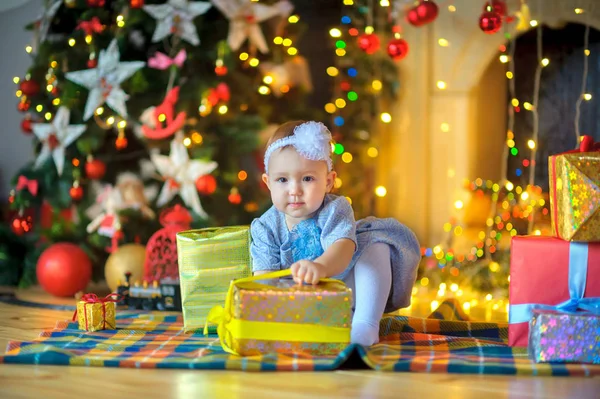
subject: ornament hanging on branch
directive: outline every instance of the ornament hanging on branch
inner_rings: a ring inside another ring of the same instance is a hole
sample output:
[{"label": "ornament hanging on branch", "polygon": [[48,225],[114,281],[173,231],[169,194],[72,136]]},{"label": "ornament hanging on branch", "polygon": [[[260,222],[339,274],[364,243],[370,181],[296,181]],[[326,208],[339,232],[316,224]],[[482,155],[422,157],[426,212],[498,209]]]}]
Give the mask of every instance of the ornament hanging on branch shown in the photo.
[{"label": "ornament hanging on branch", "polygon": [[36,49],[42,43],[46,41],[48,33],[52,20],[60,7],[63,3],[63,0],[54,0],[44,11],[42,15],[38,19],[35,25],[36,27],[34,37],[35,35],[34,41]]},{"label": "ornament hanging on branch", "polygon": [[172,34],[182,39],[195,46],[200,44],[195,25],[193,21],[196,17],[205,13],[211,6],[210,2],[179,0],[168,0],[167,4],[153,5],[143,5],[143,10],[157,20],[156,27],[152,38],[152,42],[158,42]]},{"label": "ornament hanging on branch", "polygon": [[86,4],[90,7],[104,7],[105,5],[106,0],[86,0]]},{"label": "ornament hanging on branch", "polygon": [[31,216],[27,216],[23,214],[23,210],[20,210],[18,215],[14,217],[11,223],[11,229],[13,233],[19,236],[23,235],[32,231],[33,227],[33,222]]},{"label": "ornament hanging on branch", "polygon": [[407,12],[406,17],[407,21],[412,25],[416,27],[422,26],[432,22],[437,18],[439,10],[437,4],[432,0],[420,0],[418,5],[414,6]]},{"label": "ornament hanging on branch", "polygon": [[[97,197],[96,201],[101,210],[86,227],[86,231],[90,234],[96,231],[100,235],[111,238],[112,245],[108,252],[113,252],[118,246],[118,241],[122,236],[120,219],[117,211],[122,207],[123,202],[119,191],[110,185],[106,185]],[[97,211],[98,206],[92,206],[86,213],[90,216]]]},{"label": "ornament hanging on branch", "polygon": [[115,148],[120,151],[126,149],[128,145],[128,141],[126,137],[124,129],[120,128],[119,127],[119,132],[116,140],[115,141]]},{"label": "ornament hanging on branch", "polygon": [[364,33],[358,37],[358,44],[359,48],[367,54],[373,54],[379,49],[380,45],[380,39],[376,34],[372,33]]},{"label": "ornament hanging on branch", "polygon": [[143,7],[145,3],[145,1],[143,0],[129,0],[129,4],[132,9],[138,9]]},{"label": "ornament hanging on branch", "polygon": [[127,111],[125,103],[129,96],[118,86],[146,64],[142,61],[120,62],[120,55],[116,38],[110,44],[107,49],[100,51],[97,68],[66,73],[65,77],[73,82],[85,87],[90,90],[87,100],[84,113],[84,120],[88,120],[94,113],[98,107],[105,103],[120,115],[125,118],[127,117]]},{"label": "ornament hanging on branch", "polygon": [[83,186],[82,188],[80,184],[78,180],[74,181],[73,186],[70,188],[69,193],[70,196],[73,201],[77,202],[82,200],[84,195]]},{"label": "ornament hanging on branch", "polygon": [[526,2],[522,0],[521,5],[519,11],[515,12],[515,16],[519,19],[518,23],[515,29],[519,32],[523,32],[527,31],[530,27],[531,17],[529,8]]},{"label": "ornament hanging on branch", "polygon": [[220,101],[225,103],[229,102],[230,98],[230,92],[229,88],[226,83],[220,83],[214,88],[210,88],[206,97],[208,101],[212,107],[216,106]]},{"label": "ornament hanging on branch", "polygon": [[387,52],[390,57],[395,61],[399,61],[406,57],[408,53],[409,49],[408,43],[404,39],[400,38],[397,38],[390,40],[387,46]]},{"label": "ornament hanging on branch", "polygon": [[39,168],[49,157],[53,158],[58,174],[62,175],[66,148],[72,143],[86,130],[87,126],[82,124],[80,125],[69,125],[70,112],[68,108],[61,106],[58,110],[52,122],[47,124],[37,123],[32,124],[33,132],[36,136],[43,144],[42,148],[35,162],[34,167]]},{"label": "ornament hanging on branch", "polygon": [[187,150],[183,143],[183,138],[181,132],[177,132],[175,137],[171,142],[171,151],[169,156],[153,154],[150,158],[165,181],[157,201],[157,206],[164,206],[174,197],[178,195],[182,198],[185,204],[193,209],[196,213],[202,217],[207,218],[208,216],[202,207],[195,184],[198,177],[209,174],[216,169],[217,163],[213,161],[190,160]]},{"label": "ornament hanging on branch", "polygon": [[175,117],[175,106],[178,100],[179,92],[179,87],[177,86],[168,92],[163,101],[159,106],[154,107],[150,107],[143,112],[140,118],[142,124],[142,132],[144,136],[150,139],[157,140],[170,137],[183,128],[186,118],[186,112],[179,112]]},{"label": "ornament hanging on branch", "polygon": [[37,95],[40,91],[40,84],[34,80],[32,79],[27,79],[29,80],[24,80],[20,83],[19,88],[25,96],[33,96]]},{"label": "ornament hanging on branch", "polygon": [[164,278],[175,279],[179,279],[176,234],[181,231],[188,230],[192,221],[190,213],[180,205],[178,204],[173,207],[167,209],[162,212],[159,218],[160,222],[163,227],[151,236],[146,246],[146,256],[144,270],[144,280],[149,282],[152,281],[159,281]]},{"label": "ornament hanging on branch", "polygon": [[88,155],[85,167],[86,176],[90,179],[97,180],[101,179],[104,175],[106,171],[106,164],[100,160],[94,159],[92,155]]},{"label": "ornament hanging on branch", "polygon": [[36,196],[38,192],[39,185],[37,180],[33,179],[29,179],[25,176],[21,174],[18,178],[17,183],[15,188],[17,192],[24,190],[27,190],[32,196]]},{"label": "ornament hanging on branch", "polygon": [[150,188],[146,189],[140,177],[130,172],[124,172],[119,174],[116,181],[116,187],[121,198],[121,207],[124,209],[139,209],[144,216],[151,219],[155,218],[155,214],[148,204],[148,198],[156,195],[155,191]]},{"label": "ornament hanging on branch", "polygon": [[241,195],[239,194],[239,190],[235,187],[233,187],[230,192],[228,199],[231,204],[238,205],[241,203],[242,199]]},{"label": "ornament hanging on branch", "polygon": [[89,58],[87,61],[86,66],[89,68],[96,68],[98,64],[98,60],[97,60],[95,51],[91,51],[93,52],[90,52]]},{"label": "ornament hanging on branch", "polygon": [[272,6],[246,0],[212,0],[214,4],[226,17],[229,21],[229,25],[228,44],[233,51],[237,51],[246,40],[248,40],[251,48],[256,48],[262,53],[268,53],[269,51],[265,38],[259,24],[264,21],[285,12],[286,8],[277,3]]},{"label": "ornament hanging on branch", "polygon": [[502,25],[502,18],[499,14],[495,12],[491,6],[488,6],[486,11],[483,12],[479,19],[479,26],[481,30],[485,33],[489,34],[493,34],[499,31]]},{"label": "ornament hanging on branch", "polygon": [[217,181],[213,175],[208,174],[199,177],[196,181],[196,187],[199,193],[204,196],[211,195],[216,191],[217,187]]},{"label": "ornament hanging on branch", "polygon": [[20,112],[25,112],[29,110],[31,102],[27,99],[27,96],[23,95],[21,98],[19,103],[17,107]]},{"label": "ornament hanging on branch", "polygon": [[179,68],[182,67],[187,57],[186,49],[181,49],[176,55],[175,57],[171,58],[167,55],[160,52],[156,52],[154,56],[148,59],[148,67],[161,70],[164,70],[172,66]]},{"label": "ornament hanging on branch", "polygon": [[486,2],[484,6],[483,11],[488,11],[490,7],[492,12],[493,11],[497,13],[502,18],[506,18],[507,16],[507,6],[504,0],[492,0],[487,2]]},{"label": "ornament hanging on branch", "polygon": [[227,47],[227,43],[224,41],[219,41],[217,48],[218,56],[215,62],[215,74],[218,76],[224,76],[228,73],[228,68],[224,64],[223,58]]},{"label": "ornament hanging on branch", "polygon": [[104,25],[100,21],[98,17],[95,16],[88,21],[80,21],[75,30],[81,30],[87,35],[91,35],[95,33],[100,33],[105,29]]},{"label": "ornament hanging on branch", "polygon": [[21,128],[23,132],[28,134],[33,132],[32,127],[32,119],[30,114],[27,114],[21,123]]}]

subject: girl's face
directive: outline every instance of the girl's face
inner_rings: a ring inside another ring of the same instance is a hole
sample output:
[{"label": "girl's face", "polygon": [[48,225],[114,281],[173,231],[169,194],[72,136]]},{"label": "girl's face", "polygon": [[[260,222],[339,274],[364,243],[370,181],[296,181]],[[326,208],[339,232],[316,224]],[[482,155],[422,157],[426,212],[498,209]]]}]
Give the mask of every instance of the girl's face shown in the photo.
[{"label": "girl's face", "polygon": [[291,145],[274,152],[270,157],[268,166],[269,174],[263,174],[263,180],[270,190],[272,202],[277,209],[285,214],[288,226],[292,227],[302,220],[310,218],[320,207],[326,194],[331,191],[336,175],[334,171],[328,172],[326,161],[315,161],[303,158]]}]

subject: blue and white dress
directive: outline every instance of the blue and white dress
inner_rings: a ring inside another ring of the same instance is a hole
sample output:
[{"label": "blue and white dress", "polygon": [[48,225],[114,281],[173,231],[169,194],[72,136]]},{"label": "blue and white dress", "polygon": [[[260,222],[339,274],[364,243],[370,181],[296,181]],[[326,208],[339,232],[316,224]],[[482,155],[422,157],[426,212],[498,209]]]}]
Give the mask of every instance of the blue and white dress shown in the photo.
[{"label": "blue and white dress", "polygon": [[285,215],[273,206],[259,218],[254,220],[251,225],[252,244],[251,249],[253,271],[274,271],[289,268],[294,262],[305,259],[313,260],[322,255],[327,248],[339,239],[346,238],[355,242],[356,249],[348,268],[342,273],[334,278],[346,280],[352,271],[355,264],[367,247],[374,243],[384,243],[390,246],[392,277],[392,287],[385,311],[390,312],[409,305],[412,289],[421,257],[419,244],[413,232],[393,218],[381,218],[369,217],[355,222],[353,209],[345,197],[327,194],[321,207],[312,218],[304,220],[289,230],[285,220]]}]

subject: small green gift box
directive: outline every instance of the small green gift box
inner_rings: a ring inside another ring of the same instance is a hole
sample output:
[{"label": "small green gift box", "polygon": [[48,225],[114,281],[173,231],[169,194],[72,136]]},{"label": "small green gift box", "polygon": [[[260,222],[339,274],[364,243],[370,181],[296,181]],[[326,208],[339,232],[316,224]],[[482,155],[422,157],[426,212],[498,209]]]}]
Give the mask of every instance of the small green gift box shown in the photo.
[{"label": "small green gift box", "polygon": [[181,288],[182,305],[184,322],[184,330],[188,332],[203,328],[209,312],[213,307],[224,304],[231,280],[247,277],[251,275],[250,239],[250,231],[249,226],[228,226],[184,231],[177,233],[178,264]]}]

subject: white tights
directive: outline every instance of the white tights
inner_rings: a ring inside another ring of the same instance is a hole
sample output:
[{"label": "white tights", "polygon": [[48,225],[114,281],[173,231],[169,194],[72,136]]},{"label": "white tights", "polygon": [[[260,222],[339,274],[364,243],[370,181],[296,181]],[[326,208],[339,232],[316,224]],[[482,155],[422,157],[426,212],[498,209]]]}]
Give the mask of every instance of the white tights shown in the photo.
[{"label": "white tights", "polygon": [[386,243],[376,243],[369,246],[360,257],[345,282],[353,291],[354,305],[355,309],[352,321],[351,342],[367,346],[377,343],[379,339],[379,324],[384,311],[390,293],[392,281],[391,269],[390,248]]}]

